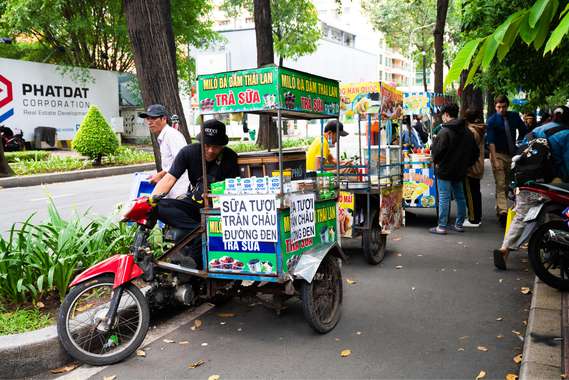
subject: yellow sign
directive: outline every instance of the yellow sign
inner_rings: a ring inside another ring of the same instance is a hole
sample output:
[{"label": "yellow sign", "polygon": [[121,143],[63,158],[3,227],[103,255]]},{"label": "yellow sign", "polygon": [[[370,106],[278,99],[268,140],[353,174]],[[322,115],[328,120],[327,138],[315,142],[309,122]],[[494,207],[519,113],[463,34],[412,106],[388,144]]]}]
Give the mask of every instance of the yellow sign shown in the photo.
[{"label": "yellow sign", "polygon": [[339,218],[338,216],[339,223],[340,233],[342,237],[352,237],[352,230],[354,217],[355,201],[355,197],[353,193],[345,192],[340,192],[338,197],[339,213]]}]

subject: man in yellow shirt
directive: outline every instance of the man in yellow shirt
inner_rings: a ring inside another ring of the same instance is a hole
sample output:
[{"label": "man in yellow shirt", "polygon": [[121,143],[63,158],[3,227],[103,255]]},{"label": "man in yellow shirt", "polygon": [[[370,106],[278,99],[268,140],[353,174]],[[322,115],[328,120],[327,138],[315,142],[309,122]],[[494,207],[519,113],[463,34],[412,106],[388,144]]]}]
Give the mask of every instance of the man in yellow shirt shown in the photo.
[{"label": "man in yellow shirt", "polygon": [[344,131],[342,123],[337,120],[331,120],[325,125],[323,139],[320,137],[316,137],[308,149],[306,155],[306,171],[315,171],[320,169],[322,161],[324,165],[336,165],[336,160],[330,151],[330,144],[336,144],[338,137],[335,131],[338,129],[339,136],[342,137],[349,135]]}]

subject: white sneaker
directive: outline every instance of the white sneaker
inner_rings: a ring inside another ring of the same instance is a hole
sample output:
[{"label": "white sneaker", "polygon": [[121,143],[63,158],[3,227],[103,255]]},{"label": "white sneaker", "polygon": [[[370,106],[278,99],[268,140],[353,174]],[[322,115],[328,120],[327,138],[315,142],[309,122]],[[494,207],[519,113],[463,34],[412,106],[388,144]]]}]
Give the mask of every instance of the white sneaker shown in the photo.
[{"label": "white sneaker", "polygon": [[480,227],[481,223],[472,223],[467,220],[463,222],[463,227],[476,228]]}]

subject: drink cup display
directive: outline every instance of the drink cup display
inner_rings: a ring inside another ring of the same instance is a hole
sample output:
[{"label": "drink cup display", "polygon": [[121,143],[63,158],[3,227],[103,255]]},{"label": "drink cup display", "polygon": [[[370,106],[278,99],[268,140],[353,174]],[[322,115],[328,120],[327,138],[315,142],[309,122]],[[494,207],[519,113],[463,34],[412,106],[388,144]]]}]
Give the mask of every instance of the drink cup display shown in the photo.
[{"label": "drink cup display", "polygon": [[261,264],[259,260],[257,259],[253,259],[249,261],[248,265],[251,272],[256,273],[261,272]]},{"label": "drink cup display", "polygon": [[272,264],[268,262],[265,261],[261,263],[262,265],[262,271],[265,273],[271,273],[272,271]]},{"label": "drink cup display", "polygon": [[244,263],[238,260],[233,263],[232,270],[236,271],[240,271],[239,272],[243,270],[244,264]]}]

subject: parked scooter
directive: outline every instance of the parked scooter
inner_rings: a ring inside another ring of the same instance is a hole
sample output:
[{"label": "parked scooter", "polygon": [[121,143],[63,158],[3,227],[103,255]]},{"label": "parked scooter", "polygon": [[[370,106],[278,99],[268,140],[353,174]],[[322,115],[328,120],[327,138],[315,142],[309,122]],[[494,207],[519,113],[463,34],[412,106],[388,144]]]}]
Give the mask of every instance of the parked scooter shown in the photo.
[{"label": "parked scooter", "polygon": [[547,284],[560,290],[569,290],[569,184],[533,184],[522,186],[520,189],[540,194],[543,198],[543,202],[529,210],[524,220],[528,224],[522,238],[529,236],[528,254],[530,263],[537,277]]},{"label": "parked scooter", "polygon": [[2,142],[3,149],[5,152],[16,151],[20,151],[25,150],[25,141],[23,137],[23,132],[17,129],[15,134],[10,128],[0,125],[0,134]]}]

